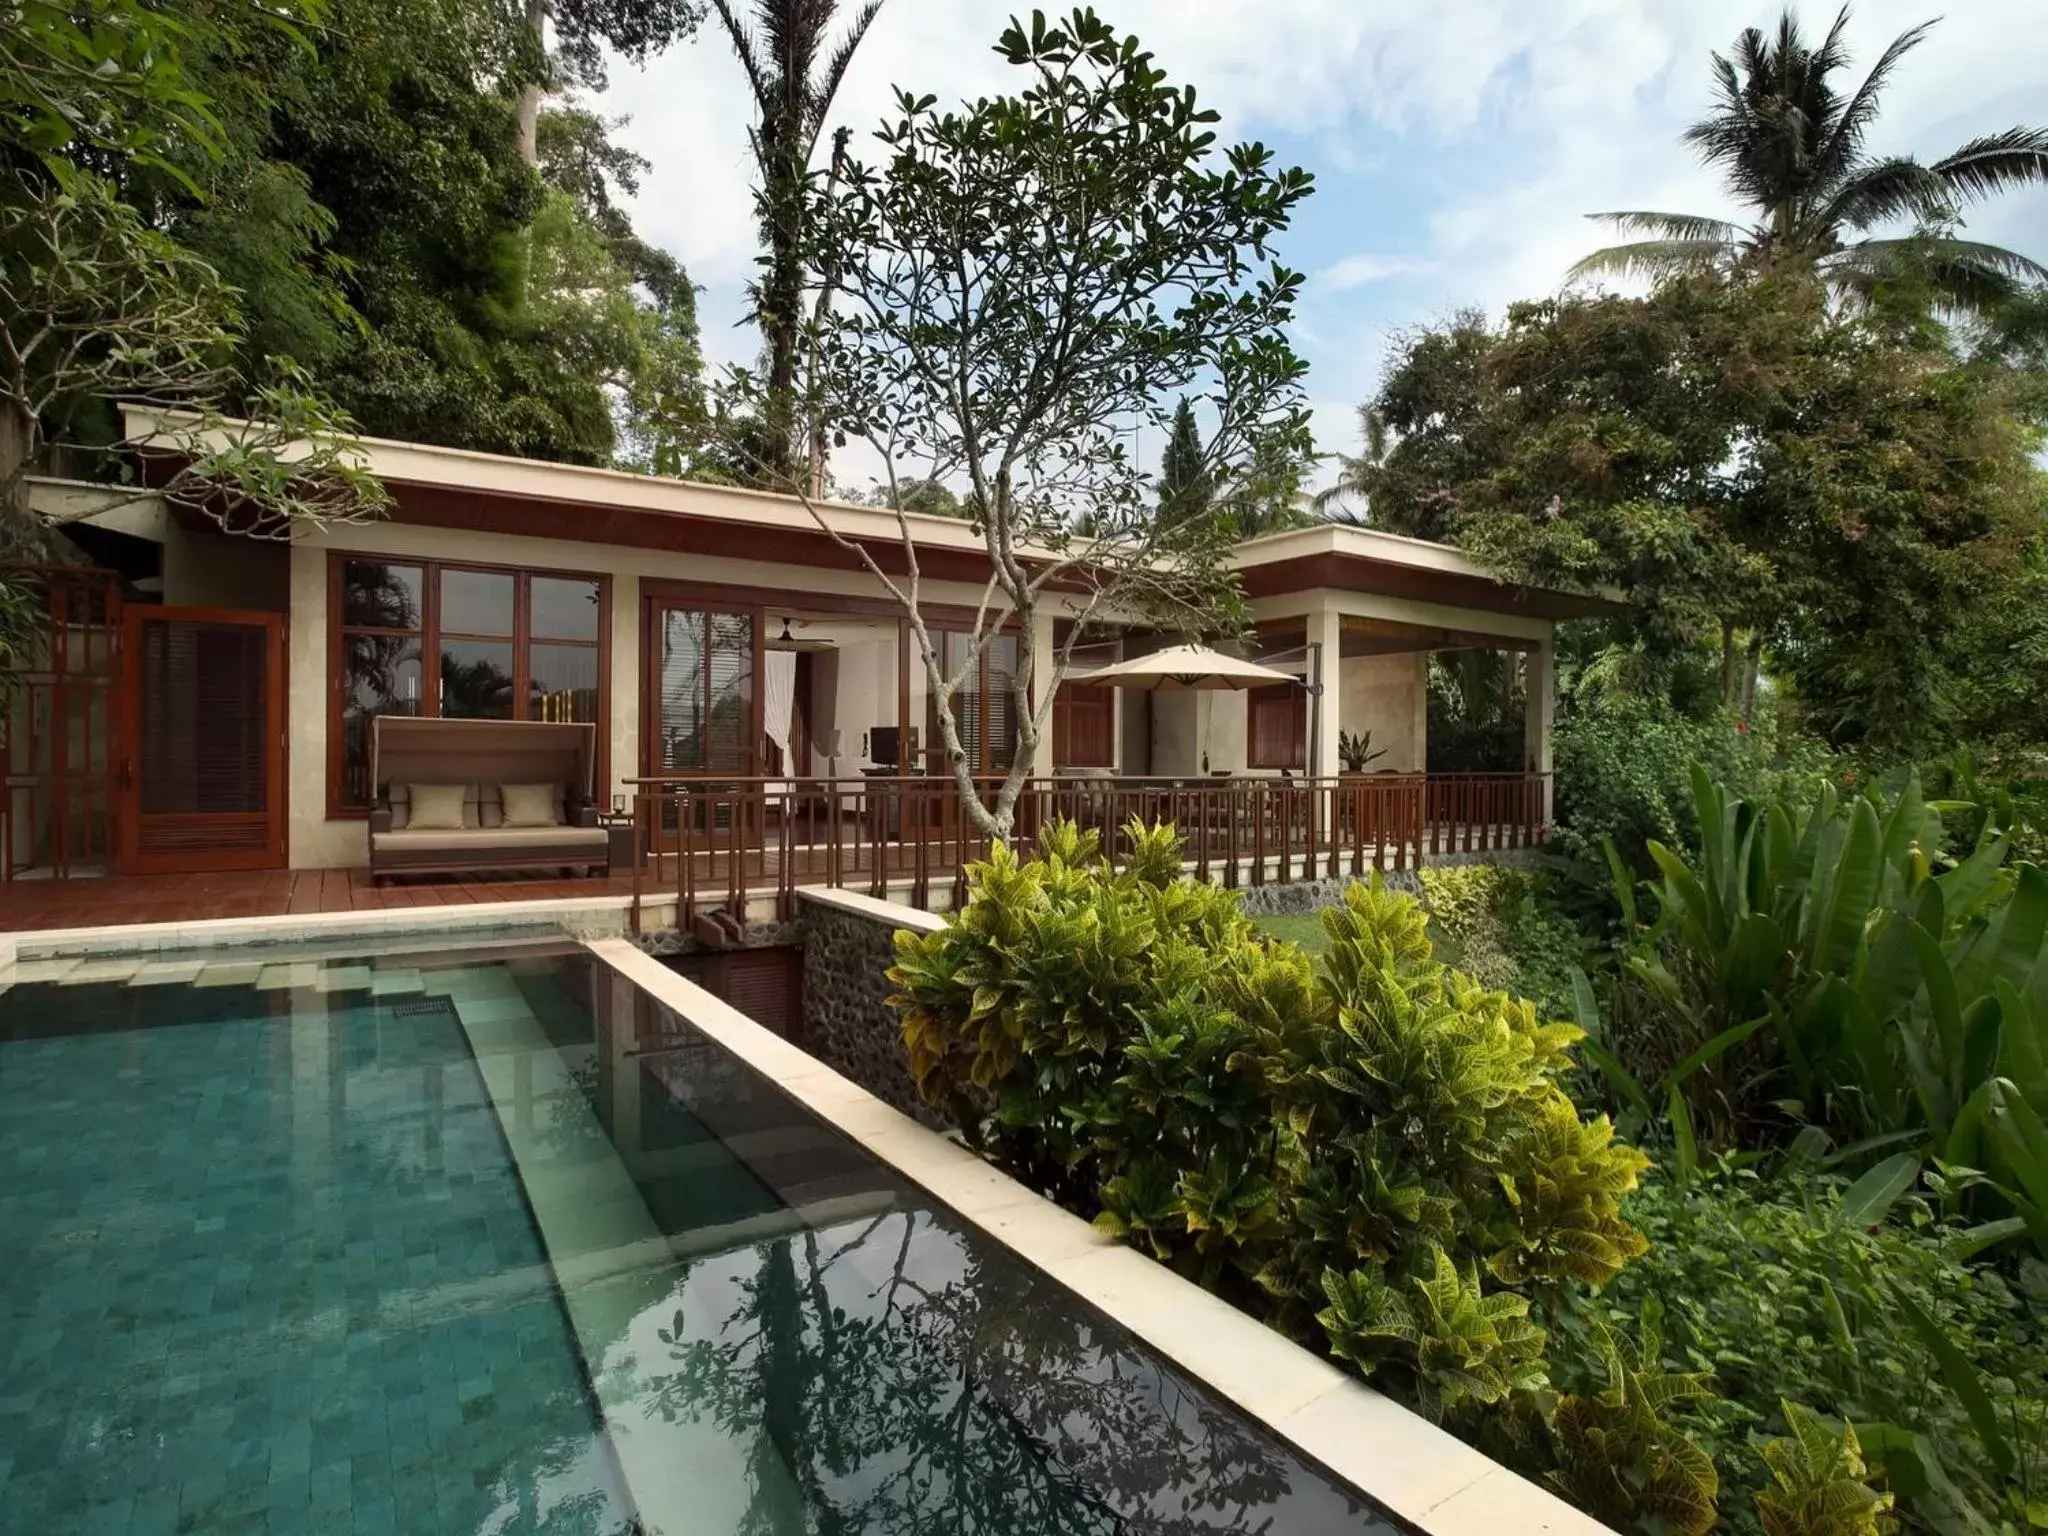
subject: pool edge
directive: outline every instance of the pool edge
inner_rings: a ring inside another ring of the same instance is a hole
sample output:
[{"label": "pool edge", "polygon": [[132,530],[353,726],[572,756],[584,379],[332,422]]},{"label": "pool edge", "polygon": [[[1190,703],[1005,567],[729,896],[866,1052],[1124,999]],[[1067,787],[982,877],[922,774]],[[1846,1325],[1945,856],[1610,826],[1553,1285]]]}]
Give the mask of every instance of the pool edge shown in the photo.
[{"label": "pool edge", "polygon": [[949,1139],[924,1127],[623,939],[584,939],[589,952],[679,1015],[880,1162],[942,1203],[964,1222],[1104,1313],[1271,1434],[1430,1536],[1496,1536],[1504,1530],[1598,1536],[1610,1529],[1174,1272],[1111,1239]]}]

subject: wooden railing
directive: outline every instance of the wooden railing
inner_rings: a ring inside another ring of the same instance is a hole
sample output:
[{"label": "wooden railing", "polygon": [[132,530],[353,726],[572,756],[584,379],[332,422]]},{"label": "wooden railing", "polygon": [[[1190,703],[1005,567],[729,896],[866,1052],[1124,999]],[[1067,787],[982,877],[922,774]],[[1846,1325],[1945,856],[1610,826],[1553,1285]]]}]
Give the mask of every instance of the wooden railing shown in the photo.
[{"label": "wooden railing", "polygon": [[[1046,822],[1062,818],[1099,831],[1113,859],[1126,851],[1124,828],[1133,820],[1177,827],[1192,874],[1234,887],[1364,875],[1371,870],[1407,869],[1425,857],[1531,846],[1542,839],[1547,787],[1543,776],[1514,774],[1435,775],[1386,773],[1318,780],[1270,778],[1191,780],[1066,776],[1028,781],[1016,807],[1015,837],[1026,851]],[[910,903],[926,907],[942,888],[958,903],[965,898],[966,867],[983,856],[988,840],[964,808],[960,789],[951,777],[807,779],[666,777],[633,780],[633,909],[636,926],[645,900],[674,898],[681,927],[716,909],[743,914],[748,893],[773,892],[777,914],[791,916],[798,886],[823,885],[885,895],[904,886]],[[991,778],[976,785],[984,805],[994,805],[1002,782]]]}]

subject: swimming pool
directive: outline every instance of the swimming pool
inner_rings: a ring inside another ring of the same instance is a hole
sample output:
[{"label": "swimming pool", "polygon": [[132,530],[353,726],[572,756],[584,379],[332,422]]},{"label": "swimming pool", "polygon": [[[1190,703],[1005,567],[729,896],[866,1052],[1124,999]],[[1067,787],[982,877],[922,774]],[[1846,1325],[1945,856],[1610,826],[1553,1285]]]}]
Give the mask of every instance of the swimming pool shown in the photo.
[{"label": "swimming pool", "polygon": [[0,995],[0,1254],[0,1527],[41,1531],[811,1533],[1357,1532],[1402,1530],[1164,1364],[1126,1333],[890,1173],[588,952],[557,948],[468,958],[201,959],[143,967],[85,959]]}]

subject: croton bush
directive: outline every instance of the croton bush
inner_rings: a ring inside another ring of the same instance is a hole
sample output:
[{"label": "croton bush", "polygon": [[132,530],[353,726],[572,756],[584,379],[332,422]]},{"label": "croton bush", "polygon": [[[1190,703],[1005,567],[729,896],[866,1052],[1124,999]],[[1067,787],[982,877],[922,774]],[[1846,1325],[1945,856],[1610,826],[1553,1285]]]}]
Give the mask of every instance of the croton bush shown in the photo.
[{"label": "croton bush", "polygon": [[[1048,827],[1029,862],[998,846],[972,876],[972,900],[943,931],[897,936],[896,999],[917,1087],[979,1149],[1015,1175],[1299,1340],[1340,1359],[1435,1419],[1539,1471],[1554,1467],[1565,1492],[1590,1462],[1609,1480],[1671,1482],[1673,1503],[1712,1515],[1714,1469],[1619,1379],[1577,1398],[1549,1392],[1543,1315],[1567,1293],[1611,1280],[1645,1245],[1619,1208],[1647,1163],[1602,1117],[1583,1118],[1558,1082],[1579,1032],[1436,961],[1417,902],[1359,883],[1324,918],[1331,942],[1319,973],[1296,947],[1264,938],[1230,892],[1185,880],[1171,829],[1127,828],[1128,862],[1113,869],[1093,832]],[[1620,1444],[1642,1467],[1600,1460]]]}]

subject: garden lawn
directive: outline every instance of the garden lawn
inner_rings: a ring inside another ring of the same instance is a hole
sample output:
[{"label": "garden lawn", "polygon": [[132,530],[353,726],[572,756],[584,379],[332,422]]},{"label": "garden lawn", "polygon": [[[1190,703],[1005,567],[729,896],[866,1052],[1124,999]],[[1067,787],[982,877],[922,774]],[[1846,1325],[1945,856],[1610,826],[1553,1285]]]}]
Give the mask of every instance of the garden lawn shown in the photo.
[{"label": "garden lawn", "polygon": [[1328,946],[1327,936],[1322,926],[1320,913],[1284,914],[1261,916],[1253,919],[1256,926],[1272,936],[1296,944],[1312,957],[1321,956]]}]

